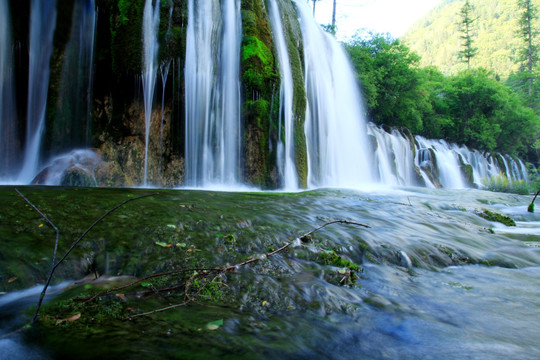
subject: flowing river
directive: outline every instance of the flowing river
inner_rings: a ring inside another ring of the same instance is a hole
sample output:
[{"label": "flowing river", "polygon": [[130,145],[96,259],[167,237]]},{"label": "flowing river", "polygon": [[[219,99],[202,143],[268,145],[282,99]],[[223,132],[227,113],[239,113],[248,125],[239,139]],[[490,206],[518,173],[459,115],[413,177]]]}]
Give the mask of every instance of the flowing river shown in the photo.
[{"label": "flowing river", "polygon": [[[56,275],[57,293],[74,291],[72,285],[59,282],[77,278],[80,258],[92,248],[104,282],[120,275],[142,276],[167,269],[166,263],[186,254],[199,254],[198,264],[209,266],[234,265],[254,256],[261,260],[251,265],[240,266],[223,280],[226,298],[210,302],[199,301],[145,318],[111,322],[84,329],[61,324],[51,329],[37,327],[8,337],[4,336],[29,321],[31,314],[26,309],[36,301],[38,290],[32,288],[48,271],[55,232],[44,230],[43,221],[10,187],[0,187],[0,196],[5,207],[0,211],[0,261],[0,354],[9,354],[10,358],[158,358],[365,359],[538,359],[540,355],[540,214],[526,212],[532,197],[475,190],[446,190],[415,188],[350,190],[324,189],[296,193],[222,192],[183,190],[157,190],[157,195],[126,205],[92,231],[84,248]],[[116,202],[152,191],[147,189],[93,189],[22,187],[21,191],[56,222],[62,234],[77,234]],[[325,254],[336,254],[348,263],[359,265],[354,277],[343,267],[322,260]],[[310,239],[294,239],[331,220],[345,220],[366,224],[371,228],[335,223],[313,233]],[[484,219],[480,214],[487,210],[512,217],[515,227]],[[157,298],[140,307],[171,305],[171,298]],[[290,248],[268,258],[262,255],[292,241]]]}]

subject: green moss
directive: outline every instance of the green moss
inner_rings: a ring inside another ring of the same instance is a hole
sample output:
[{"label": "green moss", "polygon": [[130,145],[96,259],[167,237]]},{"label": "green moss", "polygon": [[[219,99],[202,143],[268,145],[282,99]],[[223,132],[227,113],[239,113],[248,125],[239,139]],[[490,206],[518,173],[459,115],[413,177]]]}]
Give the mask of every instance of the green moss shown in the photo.
[{"label": "green moss", "polygon": [[267,188],[273,188],[277,185],[270,175],[275,166],[275,154],[269,152],[269,144],[275,141],[278,137],[276,132],[279,115],[279,97],[275,95],[279,78],[270,28],[264,1],[260,0],[242,0],[242,22],[244,34],[241,51],[241,74],[244,103],[242,115],[247,128],[244,135],[245,160],[246,165],[245,174],[247,181],[253,184]]},{"label": "green moss", "polygon": [[293,80],[293,112],[295,117],[294,121],[295,163],[301,187],[306,188],[307,186],[308,167],[307,160],[307,147],[304,128],[305,115],[307,104],[306,98],[305,83],[303,75],[303,47],[301,41],[302,38],[297,18],[294,16],[295,12],[290,3],[283,2],[286,12],[282,13],[284,32],[286,38]]},{"label": "green moss", "polygon": [[[338,275],[335,282],[338,284],[343,285],[343,284],[354,285],[358,277],[355,273],[360,272],[364,271],[360,266],[343,257],[339,255],[333,250],[325,251],[320,253],[317,259],[317,262],[324,265],[328,265],[340,268],[342,269],[335,275]],[[332,276],[329,282],[334,282]]]},{"label": "green moss", "polygon": [[137,74],[141,72],[142,64],[142,53],[143,49],[142,36],[142,27],[144,7],[144,0],[122,0],[117,3],[116,9],[112,8],[110,16],[111,29],[111,47],[113,71],[118,74],[127,72]]},{"label": "green moss", "polygon": [[483,210],[481,211],[476,212],[477,215],[489,221],[498,222],[503,224],[507,226],[516,226],[516,224],[514,220],[508,216],[485,209],[481,209]]}]

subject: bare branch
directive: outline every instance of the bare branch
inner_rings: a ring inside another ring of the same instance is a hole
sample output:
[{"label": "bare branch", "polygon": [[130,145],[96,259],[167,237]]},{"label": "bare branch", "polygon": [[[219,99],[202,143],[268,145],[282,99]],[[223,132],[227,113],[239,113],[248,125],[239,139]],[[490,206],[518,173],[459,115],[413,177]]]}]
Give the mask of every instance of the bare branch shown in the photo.
[{"label": "bare branch", "polygon": [[43,217],[56,231],[56,238],[52,262],[51,269],[38,301],[36,310],[32,319],[32,323],[36,322],[38,315],[40,309],[48,287],[49,286],[56,268],[60,265],[71,252],[82,240],[88,233],[92,229],[106,217],[122,206],[131,201],[137,200],[151,196],[157,195],[157,193],[148,194],[133,198],[128,199],[117,205],[105,213],[99,218],[89,227],[85,230],[81,236],[75,241],[58,262],[56,262],[56,258],[59,240],[59,235],[60,233],[57,227],[28,199],[15,187],[15,191]]},{"label": "bare branch", "polygon": [[[230,271],[236,270],[238,268],[267,258],[283,251],[292,245],[294,240],[285,244],[276,250],[265,254],[265,256],[253,257],[243,262],[230,266],[224,267],[220,273],[215,276],[212,280],[207,282],[191,297],[186,294],[188,300],[182,303],[173,305],[147,312],[130,316],[123,320],[130,320],[134,318],[151,315],[160,312],[176,308],[185,306],[194,301],[195,299],[206,286],[211,283],[220,276]],[[338,223],[354,225],[360,226],[366,228],[371,228],[370,226],[357,222],[345,220],[335,220],[326,223],[318,227],[311,230],[297,238],[298,239],[304,238],[329,225]],[[341,280],[344,281],[348,276]],[[191,271],[194,269],[186,270],[187,271]],[[217,268],[214,268],[213,271]]]},{"label": "bare branch", "polygon": [[60,231],[52,221],[44,214],[27,198],[16,188],[14,189],[18,194],[18,195],[24,199],[32,208],[42,216],[56,232],[56,236],[51,267],[51,269],[45,285],[40,295],[35,313],[34,314],[32,320],[33,324],[36,320],[41,306],[46,293],[47,288],[52,278],[55,268],[56,259],[59,240]]}]

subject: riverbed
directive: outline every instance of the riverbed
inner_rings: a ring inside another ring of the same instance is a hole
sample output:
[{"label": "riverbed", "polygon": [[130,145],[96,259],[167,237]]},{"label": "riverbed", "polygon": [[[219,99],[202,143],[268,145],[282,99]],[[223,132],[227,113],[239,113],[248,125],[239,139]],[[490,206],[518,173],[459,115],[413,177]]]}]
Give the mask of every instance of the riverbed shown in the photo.
[{"label": "riverbed", "polygon": [[[45,314],[50,317],[55,302],[94,286],[127,278],[134,279],[181,266],[210,268],[234,265],[255,257],[259,260],[223,275],[214,293],[179,308],[136,319],[105,318],[94,322],[84,318],[86,309],[80,310],[81,319],[54,324],[39,324],[10,336],[4,336],[29,322],[34,301],[49,270],[55,234],[45,221],[10,187],[0,187],[3,207],[0,211],[0,306],[1,352],[13,358],[160,358],[403,359],[537,359],[540,355],[540,338],[537,331],[540,320],[540,214],[526,212],[532,197],[475,190],[444,190],[421,188],[374,188],[362,190],[324,189],[294,193],[222,192],[192,190],[98,189],[43,187],[22,187],[18,188],[61,230],[60,253],[101,214],[127,198],[153,193],[156,195],[125,204],[92,230],[77,249],[58,269]],[[179,295],[145,297],[134,291],[113,299],[125,311],[141,312],[173,304]],[[517,226],[508,226],[479,216],[485,210],[512,217]],[[331,224],[303,239],[297,237],[335,219],[367,225]],[[82,259],[90,257],[101,280],[93,280],[92,272],[82,266]],[[272,256],[266,255],[290,242],[290,247]],[[335,253],[339,263],[324,260]]]}]

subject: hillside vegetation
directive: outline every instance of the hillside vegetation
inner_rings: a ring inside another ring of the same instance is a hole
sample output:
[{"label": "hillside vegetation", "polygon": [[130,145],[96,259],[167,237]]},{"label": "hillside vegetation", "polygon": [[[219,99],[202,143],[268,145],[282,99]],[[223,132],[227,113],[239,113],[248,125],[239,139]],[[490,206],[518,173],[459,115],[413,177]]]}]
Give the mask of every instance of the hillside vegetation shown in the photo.
[{"label": "hillside vegetation", "polygon": [[[474,15],[477,19],[474,25],[474,46],[478,48],[478,52],[471,62],[471,67],[476,68],[483,67],[505,78],[519,69],[516,50],[522,47],[522,41],[517,36],[519,11],[517,5],[517,0],[469,0],[474,7]],[[459,28],[460,17],[459,12],[465,1],[461,0],[445,0],[419,21],[400,39],[413,51],[421,56],[420,66],[434,65],[446,75],[455,74],[466,69],[466,64],[459,61],[458,55],[461,43]],[[533,4],[540,9],[540,0],[533,0]],[[536,19],[536,28],[540,28],[540,19]]]}]

